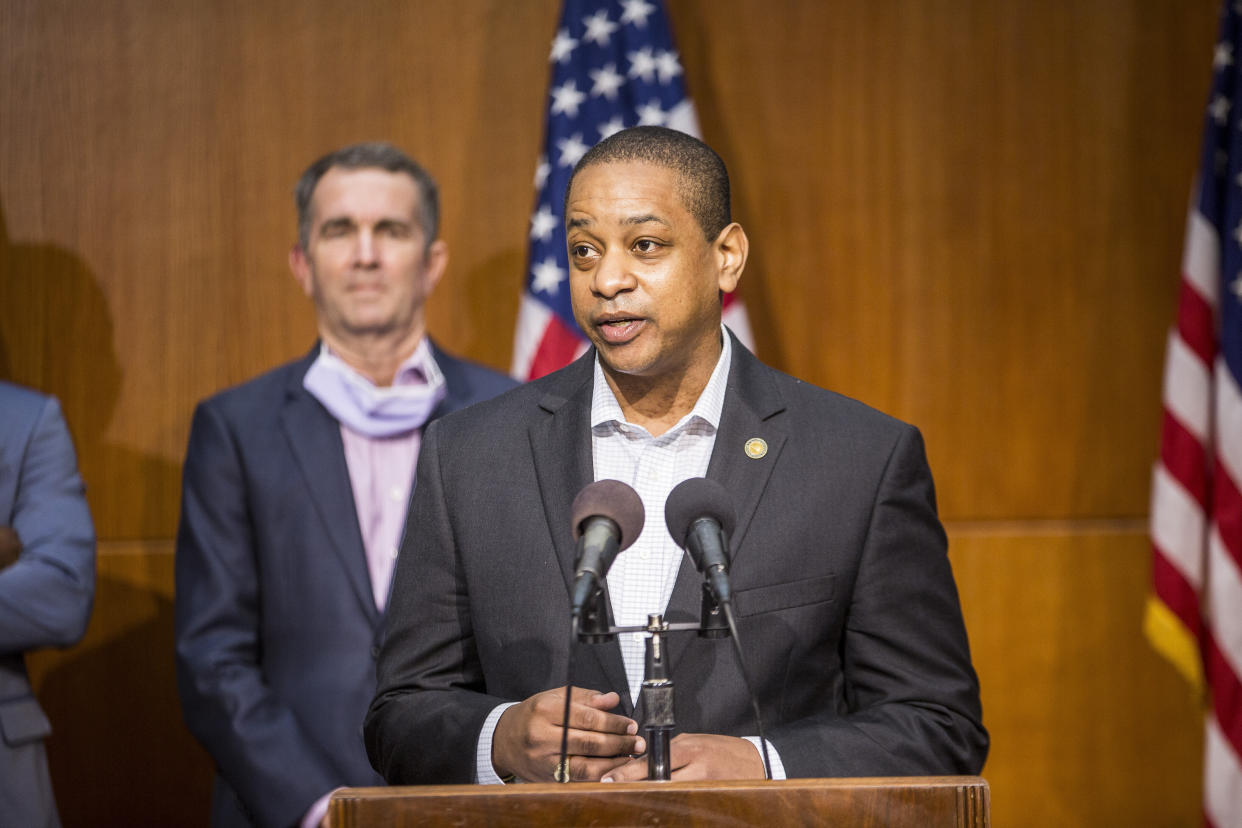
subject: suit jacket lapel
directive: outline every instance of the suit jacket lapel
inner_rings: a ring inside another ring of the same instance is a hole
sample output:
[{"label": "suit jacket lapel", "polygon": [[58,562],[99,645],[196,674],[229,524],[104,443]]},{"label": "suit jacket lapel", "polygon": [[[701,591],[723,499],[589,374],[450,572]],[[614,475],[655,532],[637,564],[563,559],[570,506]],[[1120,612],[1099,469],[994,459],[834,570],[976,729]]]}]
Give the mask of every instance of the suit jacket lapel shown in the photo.
[{"label": "suit jacket lapel", "polygon": [[[590,350],[561,374],[558,380],[540,400],[539,405],[548,416],[541,418],[530,429],[531,452],[546,516],[566,587],[562,610],[567,614],[574,576],[576,546],[573,540],[570,519],[572,503],[578,492],[594,480],[590,417],[595,353]],[[618,645],[614,642],[577,648],[577,654],[581,655],[584,649],[597,659],[610,687],[619,688],[623,709],[630,712],[634,706],[628,695],[628,681]]]},{"label": "suit jacket lapel", "polygon": [[292,375],[287,389],[281,424],[314,506],[322,520],[332,548],[344,567],[349,584],[372,622],[378,624],[379,617],[371,587],[366,555],[358,522],[339,425],[302,385],[303,378],[318,352],[317,344],[312,353]]},{"label": "suit jacket lapel", "polygon": [[[733,497],[737,520],[729,545],[731,564],[741,554],[743,541],[786,438],[786,431],[780,414],[785,408],[784,401],[770,375],[771,370],[762,364],[734,336],[728,384],[720,423],[706,476],[722,484]],[[665,617],[672,620],[698,620],[701,611],[703,578],[687,554],[683,558]],[[670,637],[669,653],[674,672],[691,636],[681,634]],[[753,458],[746,452],[746,444],[755,437],[766,442],[767,451],[761,458]],[[746,554],[758,554],[761,550],[748,550]]]}]

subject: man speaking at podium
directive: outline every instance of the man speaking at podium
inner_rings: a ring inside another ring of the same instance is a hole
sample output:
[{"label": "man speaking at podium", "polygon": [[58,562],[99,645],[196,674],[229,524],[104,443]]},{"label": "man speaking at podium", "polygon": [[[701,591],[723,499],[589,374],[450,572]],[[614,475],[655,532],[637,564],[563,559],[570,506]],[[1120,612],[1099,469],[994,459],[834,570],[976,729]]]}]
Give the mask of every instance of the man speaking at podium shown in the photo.
[{"label": "man speaking at podium", "polygon": [[[560,768],[565,676],[571,664],[569,588],[575,574],[570,502],[593,480],[618,479],[636,488],[647,512],[644,529],[606,575],[616,625],[643,624],[648,613],[662,613],[668,623],[698,620],[701,578],[664,526],[664,502],[676,483],[701,475],[717,481],[732,495],[738,522],[730,540],[733,599],[745,661],[759,701],[775,778],[978,773],[988,750],[977,686],[921,437],[914,427],[762,365],[721,325],[721,296],[735,290],[747,259],[748,237],[730,217],[728,176],[722,160],[704,143],[671,129],[642,126],[614,134],[583,155],[569,184],[565,209],[573,313],[595,348],[559,372],[432,424],[426,434],[378,666],[378,689],[364,725],[372,765],[393,784],[525,781],[628,781],[647,778],[647,763],[635,703],[643,675],[643,633],[626,633],[605,644],[573,643],[567,767]],[[730,643],[681,632],[668,638],[677,730],[669,759],[673,780],[762,778],[764,770],[749,696]]]}]

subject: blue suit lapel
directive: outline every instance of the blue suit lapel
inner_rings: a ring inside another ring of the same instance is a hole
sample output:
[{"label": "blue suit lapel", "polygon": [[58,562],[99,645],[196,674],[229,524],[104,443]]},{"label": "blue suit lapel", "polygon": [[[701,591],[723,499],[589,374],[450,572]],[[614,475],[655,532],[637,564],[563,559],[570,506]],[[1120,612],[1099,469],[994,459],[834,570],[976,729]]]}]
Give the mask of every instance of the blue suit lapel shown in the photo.
[{"label": "blue suit lapel", "polygon": [[[539,405],[548,415],[535,423],[530,430],[531,451],[545,513],[566,587],[561,607],[550,607],[549,612],[563,612],[568,620],[576,550],[570,524],[572,501],[581,489],[594,480],[590,430],[590,418],[594,351],[589,351],[561,375],[561,381],[542,398]],[[614,641],[604,644],[575,646],[575,658],[596,658],[610,688],[618,688],[624,711],[632,711],[633,703],[628,694],[628,680],[618,644]]]},{"label": "blue suit lapel", "polygon": [[[343,566],[350,587],[373,623],[378,623],[379,615],[372,592],[365,551],[359,526],[338,422],[301,385],[306,370],[299,370],[294,373],[288,386],[281,416],[281,426],[300,471],[314,509],[320,517],[331,547]],[[308,370],[317,350],[318,345],[304,363]]]}]

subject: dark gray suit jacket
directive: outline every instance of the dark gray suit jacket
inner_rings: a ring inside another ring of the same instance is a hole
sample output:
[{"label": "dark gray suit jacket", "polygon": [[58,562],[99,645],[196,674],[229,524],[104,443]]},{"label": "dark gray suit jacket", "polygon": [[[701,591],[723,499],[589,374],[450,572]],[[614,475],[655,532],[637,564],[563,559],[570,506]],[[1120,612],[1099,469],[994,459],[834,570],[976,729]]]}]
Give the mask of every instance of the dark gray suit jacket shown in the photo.
[{"label": "dark gray suit jacket", "polygon": [[[858,403],[767,368],[735,341],[725,403],[708,474],[732,492],[739,520],[730,543],[738,628],[767,729],[790,777],[977,773],[988,751],[976,680],[920,435],[915,429]],[[593,479],[589,421],[594,353],[590,352],[573,366],[436,424],[426,434],[378,670],[378,692],[366,719],[365,737],[372,764],[391,784],[472,782],[476,742],[483,720],[494,706],[564,684],[569,648],[569,594],[575,549],[569,524],[573,496]],[[729,641],[675,634],[670,647],[678,731],[756,736],[753,714]],[[574,644],[573,684],[621,694],[620,713],[632,713],[619,646]],[[670,621],[698,620],[701,578],[685,557],[665,616]],[[748,458],[743,445],[758,436],[770,446],[762,459]]]},{"label": "dark gray suit jacket", "polygon": [[[382,618],[375,604],[338,423],[301,383],[318,353],[318,345],[305,357],[206,400],[195,411],[184,469],[182,508],[175,560],[177,677],[185,722],[216,763],[218,771],[212,806],[212,825],[292,825],[322,795],[336,787],[382,784],[370,767],[361,742],[361,722],[374,691],[374,662],[380,640]],[[447,394],[432,418],[514,387],[511,378],[436,350],[433,354],[446,380]]]},{"label": "dark gray suit jacket", "polygon": [[23,546],[18,562],[0,571],[0,825],[43,826],[59,825],[43,743],[51,731],[50,722],[33,694],[24,663],[24,651],[51,646],[68,646],[79,640],[85,631],[93,603],[95,572],[95,536],[70,435],[56,399],[0,381],[0,524],[15,528]]}]

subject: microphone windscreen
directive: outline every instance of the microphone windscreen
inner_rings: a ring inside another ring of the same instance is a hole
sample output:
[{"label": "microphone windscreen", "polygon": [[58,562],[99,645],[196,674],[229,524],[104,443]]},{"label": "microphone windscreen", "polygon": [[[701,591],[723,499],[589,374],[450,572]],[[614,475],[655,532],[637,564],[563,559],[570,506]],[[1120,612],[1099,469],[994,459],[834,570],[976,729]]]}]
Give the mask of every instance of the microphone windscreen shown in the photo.
[{"label": "microphone windscreen", "polygon": [[732,499],[728,491],[716,481],[702,477],[688,478],[674,488],[666,501],[665,511],[666,523],[670,534],[676,542],[684,547],[689,529],[693,522],[706,516],[718,522],[726,535],[732,535],[736,520]]},{"label": "microphone windscreen", "polygon": [[619,527],[618,552],[633,544],[642,531],[645,520],[645,511],[640,497],[632,487],[618,480],[600,480],[592,483],[583,488],[574,499],[572,507],[572,529],[575,542],[579,539],[586,519],[593,517],[605,517],[610,519]]}]

